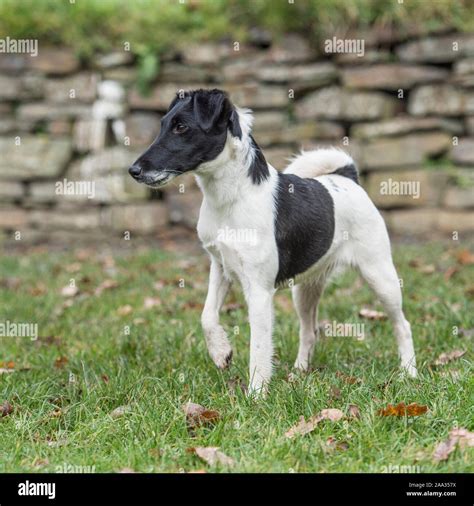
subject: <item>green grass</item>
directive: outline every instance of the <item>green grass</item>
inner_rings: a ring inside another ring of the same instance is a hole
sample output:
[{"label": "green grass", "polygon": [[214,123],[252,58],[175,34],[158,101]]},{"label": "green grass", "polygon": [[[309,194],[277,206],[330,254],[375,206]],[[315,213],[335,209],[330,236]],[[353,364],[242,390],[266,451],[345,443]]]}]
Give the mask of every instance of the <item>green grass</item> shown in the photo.
[{"label": "green grass", "polygon": [[[236,461],[234,472],[381,472],[385,466],[419,466],[421,472],[472,472],[472,450],[456,450],[445,463],[433,464],[431,456],[434,447],[455,426],[473,429],[473,389],[471,353],[443,367],[432,366],[438,354],[455,349],[472,349],[472,337],[453,335],[453,327],[474,328],[472,305],[473,267],[462,266],[447,283],[443,277],[444,270],[456,264],[455,246],[398,246],[394,256],[404,287],[405,310],[413,330],[420,371],[419,379],[411,380],[399,375],[395,340],[389,323],[359,319],[358,310],[367,305],[380,309],[367,288],[356,285],[356,274],[349,273],[328,288],[322,301],[320,319],[366,323],[366,340],[360,341],[350,337],[324,338],[315,351],[314,371],[291,382],[287,379],[297,351],[297,318],[287,305],[278,301],[275,321],[276,369],[269,396],[258,402],[247,399],[240,389],[229,389],[229,380],[247,380],[248,352],[248,325],[240,291],[235,287],[227,302],[236,302],[223,315],[224,325],[231,331],[235,360],[229,371],[219,372],[208,357],[199,322],[206,289],[207,263],[205,257],[171,255],[154,250],[132,251],[117,255],[115,268],[91,251],[87,260],[77,260],[74,253],[40,253],[5,256],[0,260],[0,304],[2,320],[38,323],[40,339],[2,337],[0,361],[15,361],[15,372],[0,375],[0,402],[9,401],[15,410],[0,420],[0,472],[56,471],[58,466],[95,466],[96,472],[111,472],[127,467],[143,472],[171,472],[211,469],[186,449],[197,446],[217,446]],[[346,412],[350,403],[360,407],[361,419],[321,423],[313,433],[289,440],[283,434],[303,415],[307,417],[325,408],[339,408]],[[189,432],[180,406],[189,400],[219,411],[222,418],[214,425]],[[376,414],[381,407],[400,402],[426,404],[429,412],[418,417],[386,418]],[[65,299],[59,292],[73,277],[81,291],[71,307],[61,310]],[[325,441],[331,436],[348,444],[347,451],[325,452]],[[436,266],[436,273],[424,274],[408,264],[413,258]],[[119,285],[94,296],[93,291],[103,280],[114,278]],[[144,297],[160,297],[162,305],[144,310]],[[109,414],[119,406],[129,406],[131,411],[116,419]],[[117,309],[129,304],[132,313],[121,316]],[[59,356],[69,359],[61,368],[54,365]],[[290,300],[287,290],[277,296],[278,300]],[[347,375],[359,379],[355,384],[346,382]],[[153,284],[162,281],[159,292]]]}]

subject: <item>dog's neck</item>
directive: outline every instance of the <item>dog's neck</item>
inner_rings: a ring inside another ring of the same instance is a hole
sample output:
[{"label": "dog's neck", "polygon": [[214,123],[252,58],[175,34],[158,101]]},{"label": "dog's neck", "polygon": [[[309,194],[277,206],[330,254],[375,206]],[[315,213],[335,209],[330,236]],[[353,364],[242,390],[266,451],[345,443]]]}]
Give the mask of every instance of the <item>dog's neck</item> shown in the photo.
[{"label": "dog's neck", "polygon": [[209,162],[202,164],[196,172],[197,181],[208,204],[218,209],[231,208],[237,203],[242,203],[248,193],[253,194],[263,187],[262,183],[270,175],[270,171],[275,169],[267,165],[259,148],[251,136],[251,128],[252,118],[249,112],[238,110],[242,134],[241,138],[235,137],[228,133],[227,139],[224,148],[217,158]]}]

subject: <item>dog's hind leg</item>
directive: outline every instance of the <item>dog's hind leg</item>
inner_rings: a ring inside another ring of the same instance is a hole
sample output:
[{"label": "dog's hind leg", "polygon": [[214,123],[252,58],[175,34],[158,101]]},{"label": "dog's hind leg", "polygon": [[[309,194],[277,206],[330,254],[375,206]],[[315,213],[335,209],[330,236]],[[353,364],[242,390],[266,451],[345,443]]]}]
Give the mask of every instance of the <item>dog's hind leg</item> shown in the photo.
[{"label": "dog's hind leg", "polygon": [[222,369],[226,368],[230,364],[232,357],[232,348],[225,331],[219,322],[219,313],[230,285],[230,281],[225,277],[221,265],[212,255],[209,279],[209,288],[201,318],[202,327],[204,332],[209,353],[216,366]]},{"label": "dog's hind leg", "polygon": [[297,358],[293,367],[302,371],[307,371],[311,361],[317,336],[319,332],[317,325],[318,304],[324,288],[324,282],[318,281],[295,285],[292,289],[293,302],[300,321],[299,338],[299,348]]},{"label": "dog's hind leg", "polygon": [[416,377],[417,373],[415,354],[410,324],[405,318],[402,308],[402,296],[398,277],[391,256],[389,243],[386,247],[382,255],[373,256],[373,250],[371,255],[361,255],[362,261],[358,261],[360,273],[375,293],[382,303],[389,317],[393,324],[398,346],[399,355],[401,360],[401,365],[411,377]]}]

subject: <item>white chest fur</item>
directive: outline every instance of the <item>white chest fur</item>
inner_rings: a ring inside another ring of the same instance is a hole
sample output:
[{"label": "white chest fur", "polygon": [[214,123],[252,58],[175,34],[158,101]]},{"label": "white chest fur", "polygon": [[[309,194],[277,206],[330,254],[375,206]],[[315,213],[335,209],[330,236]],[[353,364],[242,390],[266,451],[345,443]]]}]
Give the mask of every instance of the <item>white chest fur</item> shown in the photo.
[{"label": "white chest fur", "polygon": [[272,169],[270,178],[257,186],[243,173],[238,181],[232,181],[223,186],[221,181],[217,192],[215,186],[216,182],[210,178],[198,176],[198,183],[204,193],[197,229],[199,237],[206,250],[216,258],[223,267],[226,278],[236,277],[242,282],[245,267],[251,264],[261,271],[266,283],[275,278],[278,268],[278,253],[275,240],[274,227],[275,216],[274,193],[277,177],[276,170]]}]

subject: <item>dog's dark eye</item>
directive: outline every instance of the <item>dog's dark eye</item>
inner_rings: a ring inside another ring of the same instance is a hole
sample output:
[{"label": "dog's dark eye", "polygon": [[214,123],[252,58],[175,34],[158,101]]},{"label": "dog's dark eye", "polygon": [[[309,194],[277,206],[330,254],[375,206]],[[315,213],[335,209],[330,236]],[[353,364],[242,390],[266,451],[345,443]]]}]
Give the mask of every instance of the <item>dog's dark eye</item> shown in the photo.
[{"label": "dog's dark eye", "polygon": [[187,125],[186,125],[182,123],[177,123],[173,129],[173,133],[178,134],[184,133],[188,128]]}]

